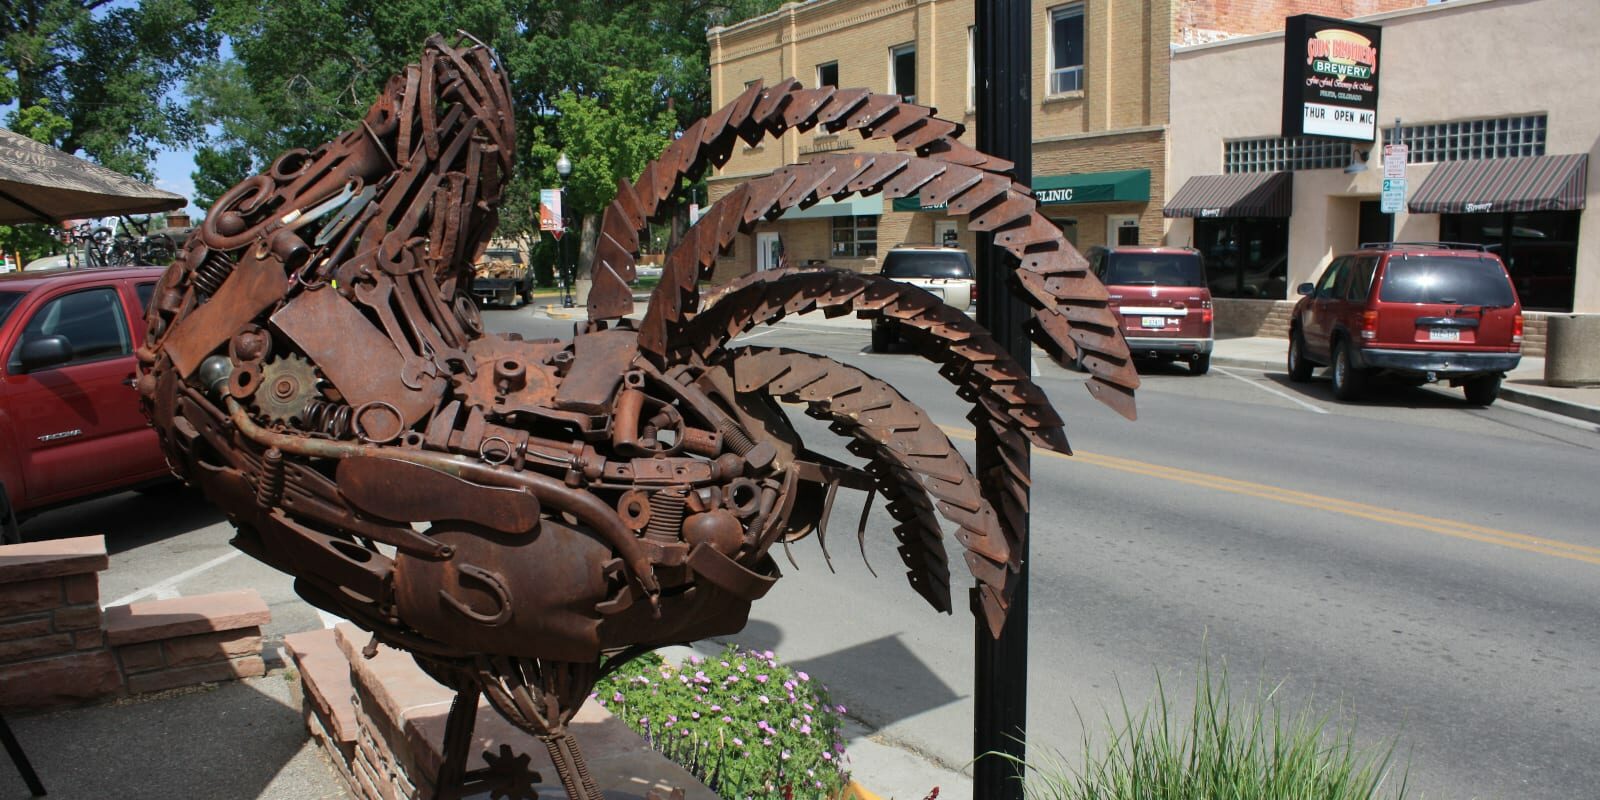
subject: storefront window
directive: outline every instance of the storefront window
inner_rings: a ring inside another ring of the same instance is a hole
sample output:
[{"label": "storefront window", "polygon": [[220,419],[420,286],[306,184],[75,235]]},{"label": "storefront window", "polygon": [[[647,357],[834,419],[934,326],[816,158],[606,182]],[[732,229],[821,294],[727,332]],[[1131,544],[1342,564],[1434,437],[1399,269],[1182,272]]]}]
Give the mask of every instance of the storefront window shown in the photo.
[{"label": "storefront window", "polygon": [[1194,246],[1203,254],[1211,291],[1218,297],[1266,299],[1279,300],[1287,298],[1288,220],[1280,218],[1204,218],[1195,220]]},{"label": "storefront window", "polygon": [[876,256],[878,215],[862,215],[860,216],[840,216],[832,217],[832,255],[836,257],[857,258]]},{"label": "storefront window", "polygon": [[1551,311],[1571,311],[1576,273],[1579,211],[1487,214],[1444,214],[1440,216],[1441,240],[1486,245],[1489,250],[1500,255],[1510,274],[1524,308]]}]

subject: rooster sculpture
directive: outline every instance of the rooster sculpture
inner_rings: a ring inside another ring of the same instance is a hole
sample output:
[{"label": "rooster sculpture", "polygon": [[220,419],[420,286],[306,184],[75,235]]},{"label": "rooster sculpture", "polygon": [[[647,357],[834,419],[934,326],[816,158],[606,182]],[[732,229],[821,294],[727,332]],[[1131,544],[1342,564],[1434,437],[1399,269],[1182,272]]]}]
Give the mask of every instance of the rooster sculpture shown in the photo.
[{"label": "rooster sculpture", "polygon": [[[839,488],[884,494],[911,587],[940,612],[952,610],[943,524],[955,531],[988,627],[998,634],[1019,569],[1020,538],[1026,529],[1027,444],[1066,452],[1062,423],[1043,392],[982,327],[926,292],[873,274],[787,268],[748,275],[701,299],[697,285],[736,236],[790,208],[864,192],[944,204],[1020,259],[1013,286],[1035,308],[1029,334],[1059,361],[1086,364],[1090,391],[1130,418],[1137,379],[1100,284],[1003,163],[959,142],[962,127],[888,94],[758,83],[681,135],[633,182],[622,180],[600,227],[587,318],[569,341],[487,334],[468,292],[471,266],[491,237],[516,148],[507,75],[488,48],[465,36],[429,39],[420,61],[391,79],[358,127],[316,150],[292,150],[221,197],[161,281],[149,313],[139,389],[174,469],[229,514],[239,548],[292,576],[306,601],[356,622],[456,691],[436,792],[444,798],[486,786],[503,796],[533,797],[533,774],[504,765],[471,775],[464,770],[480,693],[508,720],[543,740],[569,798],[601,797],[566,726],[601,675],[651,648],[741,631],[751,607],[781,576],[770,551],[815,532],[820,540]],[[925,412],[873,375],[816,354],[729,344],[751,327],[810,311],[892,317],[973,407],[969,419],[999,442],[1003,467],[977,476]],[[825,155],[746,182],[716,203],[671,251],[642,321],[628,319],[640,232],[672,211],[680,190],[745,142],[818,127],[893,144],[893,150]],[[806,448],[780,403],[802,403],[866,463],[855,467]]]}]

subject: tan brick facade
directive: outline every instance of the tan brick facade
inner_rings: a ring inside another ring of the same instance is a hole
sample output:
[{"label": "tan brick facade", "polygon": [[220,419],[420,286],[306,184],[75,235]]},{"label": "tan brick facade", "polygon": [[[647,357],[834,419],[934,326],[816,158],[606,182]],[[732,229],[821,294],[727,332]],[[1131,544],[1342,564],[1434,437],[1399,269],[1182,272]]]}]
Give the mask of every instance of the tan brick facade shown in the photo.
[{"label": "tan brick facade", "polygon": [[[1422,4],[1423,0],[1042,0],[1032,10],[1034,178],[1143,168],[1150,171],[1150,201],[1045,206],[1046,215],[1067,224],[1063,228],[1080,249],[1107,242],[1114,223],[1137,224],[1139,244],[1162,244],[1170,101],[1170,47],[1187,37],[1235,35],[1282,28],[1284,15],[1307,12],[1343,16]],[[916,47],[916,100],[967,126],[966,141],[975,139],[970,87],[969,43],[974,11],[972,0],[811,0],[708,33],[713,107],[726,103],[754,79],[772,82],[792,75],[808,86],[816,86],[819,65],[837,63],[839,86],[891,91],[891,49],[908,43]],[[814,131],[743,148],[709,181],[711,202],[720,199],[741,181],[824,151],[883,149],[884,142],[862,142],[856,134],[833,135]],[[1058,9],[1082,8],[1085,37],[1082,91],[1050,94],[1051,20]],[[764,222],[757,232],[779,231],[790,264],[816,260],[863,271],[876,271],[878,259],[838,258],[832,252],[828,220]],[[952,220],[941,212],[894,212],[885,200],[877,237],[879,257],[899,242],[933,242],[937,228]],[[719,261],[716,280],[725,280],[756,268],[756,249],[753,235],[738,237],[732,255]],[[977,242],[957,219],[958,241],[970,250]]]}]

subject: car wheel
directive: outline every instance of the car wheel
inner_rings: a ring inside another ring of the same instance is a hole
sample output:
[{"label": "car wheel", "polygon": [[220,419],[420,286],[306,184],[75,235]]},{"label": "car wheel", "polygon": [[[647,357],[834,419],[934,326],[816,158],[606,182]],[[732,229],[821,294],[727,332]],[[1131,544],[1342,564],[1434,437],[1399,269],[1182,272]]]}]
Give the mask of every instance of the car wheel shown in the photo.
[{"label": "car wheel", "polygon": [[1287,361],[1288,376],[1292,382],[1306,382],[1312,377],[1313,366],[1305,357],[1305,346],[1303,336],[1298,329],[1291,333],[1288,350]]},{"label": "car wheel", "polygon": [[886,321],[880,321],[873,324],[871,332],[871,348],[873,352],[888,352],[896,337],[892,324]]},{"label": "car wheel", "polygon": [[1362,370],[1354,367],[1350,353],[1351,347],[1347,342],[1340,341],[1336,346],[1334,358],[1333,381],[1334,396],[1341,401],[1349,402],[1358,399],[1363,392],[1365,376]]},{"label": "car wheel", "polygon": [[1195,355],[1190,363],[1190,374],[1195,376],[1204,375],[1209,371],[1211,362],[1211,354],[1207,353]]},{"label": "car wheel", "polygon": [[1497,398],[1502,384],[1502,375],[1491,375],[1470,379],[1463,384],[1467,402],[1474,406],[1490,406]]}]

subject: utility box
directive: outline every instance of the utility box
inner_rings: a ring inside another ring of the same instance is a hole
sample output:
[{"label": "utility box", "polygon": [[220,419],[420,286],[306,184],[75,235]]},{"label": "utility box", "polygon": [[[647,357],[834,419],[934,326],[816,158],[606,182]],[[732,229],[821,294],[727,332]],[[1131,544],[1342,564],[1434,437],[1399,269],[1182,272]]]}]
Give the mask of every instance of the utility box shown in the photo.
[{"label": "utility box", "polygon": [[1593,386],[1600,385],[1600,314],[1549,315],[1546,345],[1545,368],[1545,381],[1548,385],[1562,387]]}]

